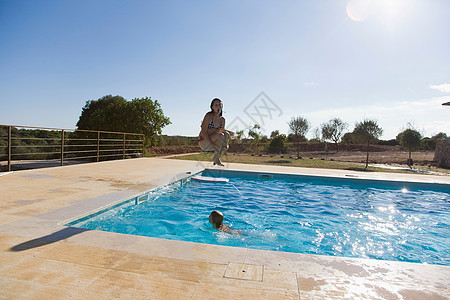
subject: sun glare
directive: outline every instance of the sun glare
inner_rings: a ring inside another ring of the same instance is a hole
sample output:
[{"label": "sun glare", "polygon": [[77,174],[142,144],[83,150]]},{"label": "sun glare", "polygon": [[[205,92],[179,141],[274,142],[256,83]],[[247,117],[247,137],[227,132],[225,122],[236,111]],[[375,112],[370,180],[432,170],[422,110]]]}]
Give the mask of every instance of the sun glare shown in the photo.
[{"label": "sun glare", "polygon": [[364,21],[368,16],[369,14],[369,8],[371,1],[369,0],[352,0],[348,2],[346,9],[348,17],[352,20],[358,22]]},{"label": "sun glare", "polygon": [[361,22],[369,18],[372,18],[391,31],[395,29],[402,20],[409,14],[416,4],[414,0],[351,0],[347,3],[346,10],[347,14],[350,19],[357,22]]}]

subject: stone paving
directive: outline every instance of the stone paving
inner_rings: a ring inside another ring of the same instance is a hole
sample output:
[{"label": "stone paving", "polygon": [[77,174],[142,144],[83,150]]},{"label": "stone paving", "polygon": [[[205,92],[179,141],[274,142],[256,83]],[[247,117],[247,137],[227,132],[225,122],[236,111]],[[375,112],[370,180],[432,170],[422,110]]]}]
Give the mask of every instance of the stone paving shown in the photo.
[{"label": "stone paving", "polygon": [[[444,266],[288,253],[193,243],[66,227],[62,225],[69,220],[111,204],[125,200],[149,190],[213,166],[209,163],[156,158],[134,159],[4,173],[0,178],[0,299],[107,299],[116,298],[131,299],[306,299],[449,299],[450,267]],[[225,169],[327,176],[442,183],[450,185],[450,177],[441,176],[378,173],[236,164],[226,164]]]}]

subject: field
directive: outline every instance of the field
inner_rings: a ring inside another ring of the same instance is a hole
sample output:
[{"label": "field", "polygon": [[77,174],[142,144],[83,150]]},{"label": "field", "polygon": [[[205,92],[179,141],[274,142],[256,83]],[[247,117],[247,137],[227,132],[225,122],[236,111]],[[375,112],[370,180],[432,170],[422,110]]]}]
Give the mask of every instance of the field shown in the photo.
[{"label": "field", "polygon": [[[230,152],[225,155],[222,160],[225,163],[244,163],[301,167],[322,168],[357,170],[364,171],[366,155],[366,151],[331,151],[327,152],[321,151],[300,152],[301,159],[296,158],[296,153],[280,154],[273,155],[267,154],[243,153]],[[396,147],[385,147],[385,151],[369,152],[369,167],[366,171],[398,172],[407,173],[411,172],[406,164],[409,154],[407,151],[403,151]],[[198,147],[157,147],[157,149],[153,149],[151,156],[168,156],[175,159],[181,159],[205,161],[212,161],[212,153],[202,153]],[[438,168],[433,161],[434,151],[418,151],[412,153],[412,158],[414,162],[413,168],[425,173],[429,172],[433,174],[437,173],[450,175],[450,170]],[[393,167],[392,170],[385,167]],[[384,165],[384,167],[377,166]]]}]

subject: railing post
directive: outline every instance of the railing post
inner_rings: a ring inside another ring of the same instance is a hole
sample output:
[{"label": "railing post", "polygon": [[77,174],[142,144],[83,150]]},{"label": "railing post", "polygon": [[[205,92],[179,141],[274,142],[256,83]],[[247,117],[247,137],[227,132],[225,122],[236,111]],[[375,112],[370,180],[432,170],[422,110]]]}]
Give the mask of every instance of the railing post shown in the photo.
[{"label": "railing post", "polygon": [[100,150],[100,131],[98,131],[97,134],[97,162],[99,162]]},{"label": "railing post", "polygon": [[125,159],[125,141],[126,135],[124,132],[123,137],[123,159]]},{"label": "railing post", "polygon": [[11,148],[12,150],[11,143],[11,126],[8,126],[8,171],[11,171]]},{"label": "railing post", "polygon": [[64,152],[64,129],[62,129],[61,134],[61,166],[63,166]]}]

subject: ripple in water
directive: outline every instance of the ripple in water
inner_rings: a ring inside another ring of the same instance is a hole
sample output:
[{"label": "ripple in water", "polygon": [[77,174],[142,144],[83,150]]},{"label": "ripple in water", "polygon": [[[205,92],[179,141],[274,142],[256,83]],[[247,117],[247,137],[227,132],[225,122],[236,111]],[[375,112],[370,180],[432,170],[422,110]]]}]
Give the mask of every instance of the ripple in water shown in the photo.
[{"label": "ripple in water", "polygon": [[[137,205],[132,201],[79,223],[77,227],[196,242],[279,251],[366,258],[450,265],[450,243],[449,239],[450,217],[450,196],[448,192],[436,190],[410,189],[404,190],[378,184],[355,184],[351,182],[343,184],[332,180],[308,181],[303,178],[269,179],[229,176],[229,183],[214,183],[191,181],[181,187],[172,186],[156,193],[154,197]],[[242,236],[235,236],[214,230],[207,220],[211,210],[220,210],[224,215],[226,224],[243,231]]]}]

